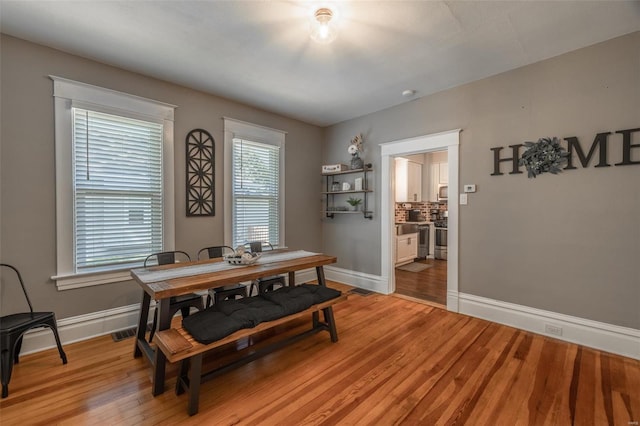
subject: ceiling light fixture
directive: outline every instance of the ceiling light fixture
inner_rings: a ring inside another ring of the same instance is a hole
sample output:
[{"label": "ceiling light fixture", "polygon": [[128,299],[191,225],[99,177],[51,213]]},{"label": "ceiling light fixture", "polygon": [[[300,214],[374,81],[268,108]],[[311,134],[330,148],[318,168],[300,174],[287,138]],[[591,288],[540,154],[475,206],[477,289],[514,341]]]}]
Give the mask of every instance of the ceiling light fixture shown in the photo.
[{"label": "ceiling light fixture", "polygon": [[337,38],[337,29],[334,21],[332,22],[334,15],[333,11],[327,7],[323,7],[316,10],[311,20],[310,35],[313,40],[322,44],[328,44]]}]

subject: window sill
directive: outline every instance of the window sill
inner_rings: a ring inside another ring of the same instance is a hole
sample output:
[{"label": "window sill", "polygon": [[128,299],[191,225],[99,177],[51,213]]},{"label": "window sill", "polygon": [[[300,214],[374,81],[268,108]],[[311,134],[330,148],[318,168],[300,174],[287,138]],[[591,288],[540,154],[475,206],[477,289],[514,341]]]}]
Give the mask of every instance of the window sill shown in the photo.
[{"label": "window sill", "polygon": [[59,275],[51,277],[52,280],[56,281],[57,290],[60,291],[88,287],[105,284],[128,281],[132,280],[130,269],[102,272],[97,272],[78,274]]}]

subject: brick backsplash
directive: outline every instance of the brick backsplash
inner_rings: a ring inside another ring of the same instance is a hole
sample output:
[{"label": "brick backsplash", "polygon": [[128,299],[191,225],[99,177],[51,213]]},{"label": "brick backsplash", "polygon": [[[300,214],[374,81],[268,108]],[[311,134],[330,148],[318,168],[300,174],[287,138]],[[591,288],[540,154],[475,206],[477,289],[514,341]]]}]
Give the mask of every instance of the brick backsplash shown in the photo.
[{"label": "brick backsplash", "polygon": [[[411,203],[395,203],[395,222],[400,223],[408,221],[408,211],[410,210],[419,209],[422,215],[429,220],[430,216],[431,209],[439,209],[441,218],[443,213],[448,208],[446,203],[418,202],[413,202]],[[409,204],[412,206],[410,208],[406,208],[402,205]]]}]

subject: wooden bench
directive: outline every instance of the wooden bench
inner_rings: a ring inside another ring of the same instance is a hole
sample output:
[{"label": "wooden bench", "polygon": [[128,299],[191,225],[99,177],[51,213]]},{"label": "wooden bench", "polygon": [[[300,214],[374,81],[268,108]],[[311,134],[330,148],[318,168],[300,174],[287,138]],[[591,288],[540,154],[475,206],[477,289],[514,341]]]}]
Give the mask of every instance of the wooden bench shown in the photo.
[{"label": "wooden bench", "polygon": [[[172,363],[181,361],[180,367],[176,384],[176,394],[179,395],[188,390],[189,395],[188,410],[189,416],[198,413],[200,383],[204,381],[210,379],[265,355],[320,331],[328,331],[334,343],[338,341],[337,331],[332,306],[337,303],[347,300],[347,295],[343,294],[338,297],[312,306],[306,310],[271,321],[260,323],[255,328],[242,329],[210,344],[202,344],[195,340],[182,326],[157,332],[154,340],[159,350],[165,355],[167,360]],[[304,332],[273,343],[255,351],[238,360],[209,372],[202,374],[202,360],[205,353],[230,343],[275,327],[308,314],[312,314],[312,328]],[[319,315],[320,310],[324,315],[324,322],[320,322]]]}]

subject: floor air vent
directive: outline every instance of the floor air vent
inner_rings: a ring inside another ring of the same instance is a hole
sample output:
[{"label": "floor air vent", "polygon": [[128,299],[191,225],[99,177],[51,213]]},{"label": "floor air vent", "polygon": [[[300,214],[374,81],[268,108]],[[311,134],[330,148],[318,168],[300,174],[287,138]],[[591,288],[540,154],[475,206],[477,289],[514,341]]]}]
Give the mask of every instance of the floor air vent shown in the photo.
[{"label": "floor air vent", "polygon": [[367,296],[372,294],[373,292],[369,290],[358,288],[354,288],[350,290],[350,293],[354,294],[358,294],[363,296]]},{"label": "floor air vent", "polygon": [[134,336],[136,335],[136,333],[137,327],[127,329],[118,331],[111,333],[114,342],[118,342]]}]

